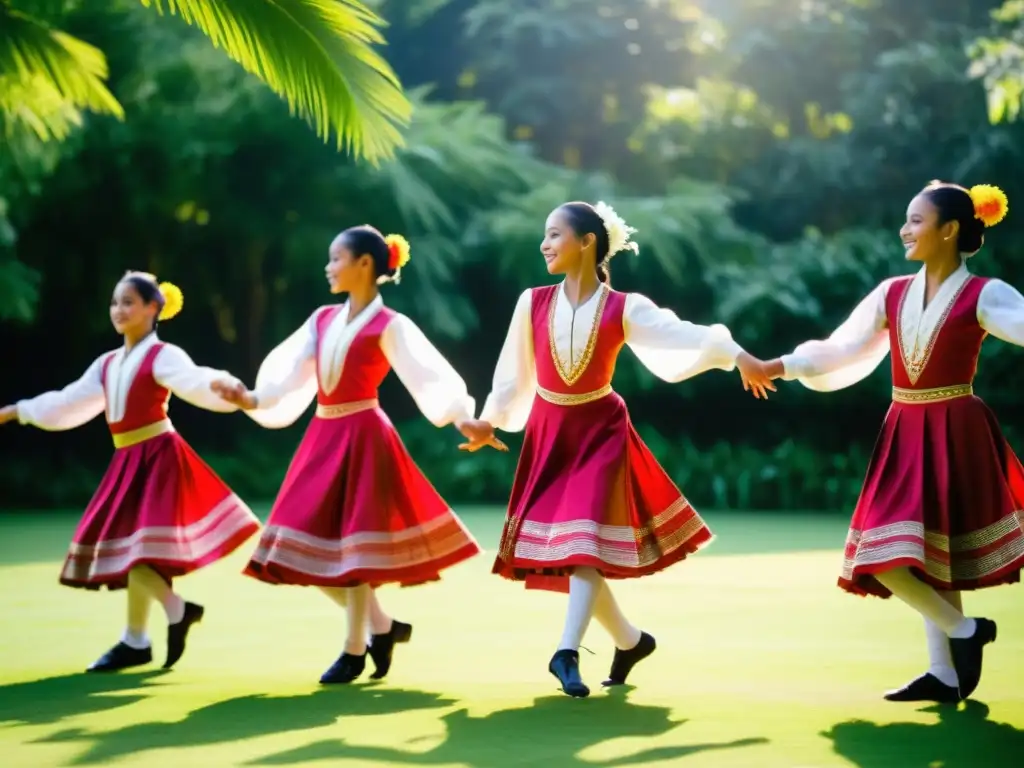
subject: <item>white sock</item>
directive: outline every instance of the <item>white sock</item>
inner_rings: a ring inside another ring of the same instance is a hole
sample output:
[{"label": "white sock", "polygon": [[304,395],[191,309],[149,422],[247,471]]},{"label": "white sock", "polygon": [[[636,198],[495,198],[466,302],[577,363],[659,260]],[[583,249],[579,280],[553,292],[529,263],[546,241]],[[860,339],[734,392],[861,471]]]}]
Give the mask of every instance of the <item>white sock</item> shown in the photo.
[{"label": "white sock", "polygon": [[369,629],[369,603],[371,592],[369,585],[363,584],[362,585],[348,589],[347,603],[348,625],[348,635],[345,645],[345,652],[355,655],[362,655],[366,653],[370,634]]},{"label": "white sock", "polygon": [[641,631],[629,622],[621,610],[615,598],[607,581],[598,575],[602,582],[594,606],[594,617],[610,635],[617,649],[624,650],[629,650],[637,646],[641,638]]},{"label": "white sock", "polygon": [[958,686],[958,678],[954,668],[949,643],[949,637],[939,627],[929,620],[925,619],[925,630],[930,664],[928,672],[948,686],[954,687]]},{"label": "white sock", "polygon": [[570,577],[570,592],[562,638],[557,650],[578,650],[585,635],[594,612],[594,607],[603,579],[595,569],[587,567],[578,567]]},{"label": "white sock", "polygon": [[153,599],[160,603],[164,608],[169,624],[176,624],[183,620],[185,606],[184,601],[161,576],[148,566],[137,566],[130,571],[128,580],[134,579],[149,592]]},{"label": "white sock", "polygon": [[949,631],[949,638],[964,639],[972,637],[976,630],[976,621],[972,618],[963,617],[954,628]]},{"label": "white sock", "polygon": [[[336,604],[347,611],[348,607],[348,588],[322,586],[318,589]],[[368,626],[366,641],[368,645],[371,638],[371,630]],[[371,601],[371,624],[372,622],[372,603]]]},{"label": "white sock", "polygon": [[126,628],[121,638],[121,642],[130,647],[137,650],[143,650],[151,647],[150,639],[145,631],[139,632]]},{"label": "white sock", "polygon": [[384,611],[379,601],[376,590],[372,589],[370,594],[369,605],[369,621],[370,629],[373,634],[385,634],[391,631],[393,622],[392,618]]},{"label": "white sock", "polygon": [[950,637],[970,637],[974,630],[974,619],[966,619],[961,612],[942,597],[934,588],[915,577],[907,567],[901,567],[875,575],[876,579],[899,599],[917,611],[932,622]]}]

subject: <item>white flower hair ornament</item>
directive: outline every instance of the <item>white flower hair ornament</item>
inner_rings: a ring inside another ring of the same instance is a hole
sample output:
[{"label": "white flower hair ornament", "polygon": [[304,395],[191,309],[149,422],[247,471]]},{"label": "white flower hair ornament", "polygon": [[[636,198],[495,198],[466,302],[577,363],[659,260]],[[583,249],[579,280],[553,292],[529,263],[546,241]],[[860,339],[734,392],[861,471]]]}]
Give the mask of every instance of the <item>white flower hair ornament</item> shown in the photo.
[{"label": "white flower hair ornament", "polygon": [[593,207],[596,213],[602,220],[608,236],[609,246],[608,259],[624,250],[631,250],[636,254],[640,253],[638,245],[629,238],[638,230],[627,225],[623,218],[617,214],[613,208],[601,200]]}]

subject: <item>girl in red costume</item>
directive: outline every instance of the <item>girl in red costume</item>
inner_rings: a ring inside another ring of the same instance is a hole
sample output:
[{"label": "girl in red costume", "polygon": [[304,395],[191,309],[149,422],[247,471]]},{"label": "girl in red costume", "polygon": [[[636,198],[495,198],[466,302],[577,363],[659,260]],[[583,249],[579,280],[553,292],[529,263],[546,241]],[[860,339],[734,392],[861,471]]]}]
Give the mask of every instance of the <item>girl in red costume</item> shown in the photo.
[{"label": "girl in red costume", "polygon": [[207,411],[230,412],[238,409],[210,392],[211,383],[229,376],[225,372],[197,366],[182,349],[157,338],[157,322],[175,317],[183,303],[180,290],[145,273],[129,272],[115,287],[110,307],[111,324],[124,339],[124,347],[99,356],[76,383],[0,409],[0,424],[14,420],[50,431],[71,429],[83,425],[105,411],[115,448],[114,456],[73,537],[60,579],[63,585],[94,590],[127,588],[127,626],[120,641],[88,668],[90,672],[111,672],[152,662],[152,649],[146,626],[153,601],[162,604],[168,618],[166,669],[174,665],[183,654],[189,629],[203,617],[203,607],[185,600],[172,589],[172,580],[227,556],[259,529],[259,522],[248,508],[192,450],[166,417],[171,393]]},{"label": "girl in red costume", "polygon": [[480,550],[473,537],[416,466],[378,402],[378,388],[392,367],[426,417],[439,428],[454,423],[468,437],[505,450],[503,443],[482,433],[472,422],[475,405],[462,379],[410,319],[384,306],[378,285],[396,280],[409,255],[408,243],[399,236],[383,237],[374,227],[360,226],[343,231],[330,246],[326,275],[332,293],[348,293],[348,301],[320,308],[263,361],[254,391],[214,385],[264,427],[279,428],[292,424],[316,397],[317,411],[295,455],[246,574],[267,583],[316,586],[348,613],[348,637],[342,653],[320,679],[323,684],[351,682],[363,673],[368,652],[375,666],[374,679],[382,678],[391,666],[394,644],[409,641],[412,627],[385,614],[376,597],[375,586],[386,583],[413,585],[437,580],[441,571],[475,556]]},{"label": "girl in red costume", "polygon": [[461,447],[470,451],[482,446],[494,427],[509,431],[526,430],[494,573],[530,587],[570,592],[563,637],[548,667],[568,695],[581,698],[590,694],[580,675],[578,650],[592,616],[608,631],[617,647],[606,685],[623,684],[635,664],[655,651],[655,638],[629,623],[617,604],[606,579],[634,578],[661,571],[711,541],[712,533],[636,434],[623,401],[610,387],[617,357],[626,343],[648,369],[666,381],[677,382],[711,369],[739,369],[745,386],[762,398],[772,386],[760,362],[743,351],[723,325],[701,326],[686,322],[641,295],[613,291],[608,283],[608,260],[619,251],[638,248],[629,238],[634,231],[607,205],[575,202],[562,205],[549,216],[541,248],[549,273],[566,275],[561,284],[526,290],[519,299],[478,427],[482,437]]},{"label": "girl in red costume", "polygon": [[886,280],[861,302],[846,321],[827,340],[807,342],[769,366],[772,375],[798,381],[814,391],[836,391],[867,377],[890,352],[892,357],[893,401],[882,426],[847,538],[840,587],[854,594],[898,598],[923,615],[931,664],[928,672],[884,696],[889,700],[954,702],[972,695],[981,677],[984,646],[997,638],[995,621],[964,616],[960,592],[1018,582],[1024,559],[1024,469],[1003,436],[995,416],[972,389],[980,348],[987,335],[1024,346],[1024,296],[1003,281],[973,276],[966,261],[982,248],[985,228],[1001,221],[1007,210],[1005,194],[986,184],[970,189],[934,181],[911,200],[901,233],[908,260],[924,263],[916,275]]}]

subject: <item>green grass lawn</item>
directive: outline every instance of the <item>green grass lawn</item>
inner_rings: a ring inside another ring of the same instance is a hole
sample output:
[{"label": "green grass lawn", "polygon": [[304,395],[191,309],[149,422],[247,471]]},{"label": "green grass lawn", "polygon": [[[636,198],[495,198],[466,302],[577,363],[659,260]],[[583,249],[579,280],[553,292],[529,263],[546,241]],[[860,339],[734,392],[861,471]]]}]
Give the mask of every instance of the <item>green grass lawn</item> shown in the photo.
[{"label": "green grass lawn", "polygon": [[[763,768],[992,768],[1024,765],[1024,591],[1008,586],[968,597],[969,611],[999,620],[1000,638],[987,654],[987,673],[972,703],[946,709],[884,703],[879,693],[924,670],[926,660],[921,620],[898,603],[846,596],[834,586],[847,519],[836,515],[706,514],[719,537],[710,548],[665,573],[614,587],[629,616],[657,638],[660,650],[633,673],[630,690],[602,691],[599,684],[611,660],[612,644],[595,623],[581,655],[584,676],[596,690],[589,700],[573,700],[560,694],[545,667],[561,634],[565,596],[527,591],[490,575],[491,553],[451,570],[443,583],[406,590],[383,588],[381,598],[394,615],[416,625],[412,644],[398,647],[392,673],[384,683],[322,689],[316,680],[341,649],[345,617],[316,590],[267,586],[238,575],[252,543],[233,557],[179,582],[182,594],[207,606],[207,614],[176,670],[90,677],[79,672],[118,638],[123,625],[124,595],[70,590],[56,583],[74,514],[0,515],[0,766],[118,765],[123,766],[429,766],[433,768],[520,766],[655,766]],[[461,514],[492,554],[500,530],[501,510],[464,509]],[[164,632],[154,611],[155,654],[162,661]]]}]

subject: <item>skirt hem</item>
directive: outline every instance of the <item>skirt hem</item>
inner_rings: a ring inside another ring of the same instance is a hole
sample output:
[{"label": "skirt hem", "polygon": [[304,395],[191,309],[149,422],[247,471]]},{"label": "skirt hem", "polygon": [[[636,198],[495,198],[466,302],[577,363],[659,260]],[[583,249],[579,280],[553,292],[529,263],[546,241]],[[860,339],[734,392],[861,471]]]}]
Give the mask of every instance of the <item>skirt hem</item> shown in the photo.
[{"label": "skirt hem", "polygon": [[418,565],[392,568],[377,568],[357,567],[337,574],[322,576],[302,571],[272,561],[264,562],[250,561],[242,572],[246,576],[271,585],[280,585],[322,587],[351,587],[363,584],[369,584],[374,587],[387,584],[396,584],[407,587],[440,581],[442,571],[464,562],[481,553],[481,549],[475,542],[471,542],[445,556]]},{"label": "skirt hem", "polygon": [[840,577],[837,581],[837,586],[845,592],[862,597],[876,597],[887,600],[892,596],[892,592],[883,586],[874,576],[896,568],[908,567],[916,578],[935,589],[941,591],[976,591],[1001,586],[1020,583],[1020,571],[1024,568],[1024,559],[1012,562],[988,575],[977,579],[955,579],[951,581],[946,581],[927,574],[926,564],[916,558],[899,558],[891,561],[857,567],[850,578]]},{"label": "skirt hem", "polygon": [[149,566],[167,581],[187,575],[207,566],[232,554],[243,544],[260,530],[259,522],[254,521],[240,529],[215,550],[193,560],[147,557],[144,553],[132,558],[126,566],[114,573],[95,577],[77,578],[61,575],[59,581],[64,586],[95,591],[105,587],[111,591],[127,588],[128,574],[133,568],[144,565]]},{"label": "skirt hem", "polygon": [[620,580],[640,578],[658,573],[682,561],[712,543],[716,537],[706,528],[692,536],[680,546],[649,564],[635,567],[614,565],[592,555],[573,555],[557,561],[539,561],[515,558],[510,561],[497,557],[492,568],[492,575],[497,575],[506,580],[524,583],[525,589],[564,592],[568,592],[570,575],[576,567],[592,567],[599,571],[605,579]]}]

